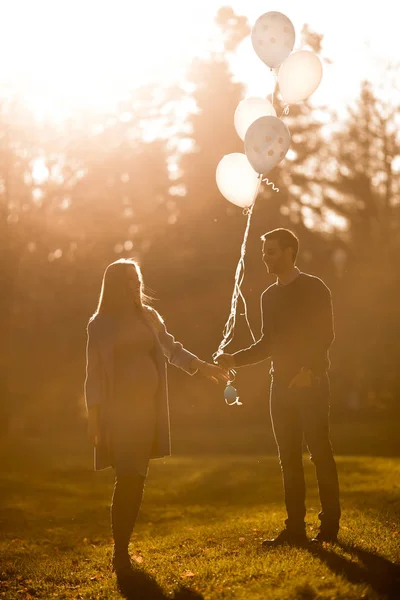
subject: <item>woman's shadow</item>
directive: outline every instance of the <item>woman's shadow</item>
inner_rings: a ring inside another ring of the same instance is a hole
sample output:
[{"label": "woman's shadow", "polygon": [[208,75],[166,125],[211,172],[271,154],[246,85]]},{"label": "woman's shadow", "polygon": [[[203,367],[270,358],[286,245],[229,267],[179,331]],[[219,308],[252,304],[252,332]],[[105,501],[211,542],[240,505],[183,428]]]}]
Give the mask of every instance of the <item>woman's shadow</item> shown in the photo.
[{"label": "woman's shadow", "polygon": [[165,593],[153,577],[144,571],[137,569],[133,569],[127,574],[117,574],[117,585],[122,596],[129,600],[203,600],[203,595],[182,585],[172,596]]},{"label": "woman's shadow", "polygon": [[334,552],[334,547],[330,549],[319,546],[310,546],[310,551],[324,561],[331,570],[340,575],[345,576],[350,583],[368,583],[374,591],[387,600],[398,600],[400,597],[400,564],[396,564],[373,552],[369,552],[358,547],[352,544],[345,544],[339,542],[338,545],[342,550],[358,559],[358,563],[352,561],[341,556]]}]

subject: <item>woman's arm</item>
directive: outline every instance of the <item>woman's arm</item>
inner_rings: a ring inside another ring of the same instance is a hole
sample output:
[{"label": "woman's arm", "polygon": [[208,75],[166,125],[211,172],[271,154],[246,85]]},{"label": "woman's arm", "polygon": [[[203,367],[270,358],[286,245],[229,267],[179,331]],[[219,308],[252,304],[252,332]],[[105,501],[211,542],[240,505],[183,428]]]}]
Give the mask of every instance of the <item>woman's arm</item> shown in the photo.
[{"label": "woman's arm", "polygon": [[101,379],[101,374],[100,355],[96,338],[92,325],[90,323],[87,330],[86,368],[86,377],[84,387],[86,405],[88,417],[88,437],[93,446],[98,446],[100,442],[100,408],[102,400],[101,395],[102,386]]},{"label": "woman's arm", "polygon": [[85,399],[87,409],[93,406],[100,405],[102,401],[101,393],[102,389],[100,354],[98,344],[92,321],[88,326],[87,331],[86,366],[86,376],[84,386]]},{"label": "woman's arm", "polygon": [[157,329],[158,338],[162,347],[164,354],[170,363],[186,371],[188,374],[193,375],[197,372],[199,360],[197,356],[186,350],[180,342],[176,341],[173,335],[168,332],[164,323],[160,321],[160,324]]},{"label": "woman's arm", "polygon": [[228,380],[228,376],[221,368],[206,362],[200,359],[195,355],[185,349],[181,343],[175,340],[174,336],[168,332],[164,323],[160,321],[160,325],[157,334],[165,355],[170,363],[182,369],[192,376],[198,371],[203,375],[211,379],[215,382]]}]

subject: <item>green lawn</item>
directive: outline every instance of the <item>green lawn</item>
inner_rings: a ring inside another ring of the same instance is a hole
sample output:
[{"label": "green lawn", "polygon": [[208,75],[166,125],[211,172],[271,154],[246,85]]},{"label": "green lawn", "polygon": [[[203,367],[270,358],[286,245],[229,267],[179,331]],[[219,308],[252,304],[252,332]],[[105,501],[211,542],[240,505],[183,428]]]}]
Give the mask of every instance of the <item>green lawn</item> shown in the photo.
[{"label": "green lawn", "polygon": [[[284,518],[281,478],[276,456],[230,455],[176,457],[152,463],[140,517],[130,549],[138,563],[139,573],[123,587],[127,597],[149,599],[288,599],[311,600],[317,598],[353,599],[400,598],[400,458],[337,456],[342,495],[343,515],[340,544],[319,550],[284,547],[266,551],[260,549],[261,540],[276,533]],[[23,600],[34,598],[96,599],[121,598],[115,579],[109,569],[111,543],[109,523],[109,501],[112,489],[112,471],[93,473],[91,469],[89,447],[80,441],[74,448],[31,440],[19,444],[3,441],[0,445],[1,482],[0,487],[0,597]],[[319,506],[312,463],[305,457],[308,486],[308,532],[310,536],[316,531]]]}]

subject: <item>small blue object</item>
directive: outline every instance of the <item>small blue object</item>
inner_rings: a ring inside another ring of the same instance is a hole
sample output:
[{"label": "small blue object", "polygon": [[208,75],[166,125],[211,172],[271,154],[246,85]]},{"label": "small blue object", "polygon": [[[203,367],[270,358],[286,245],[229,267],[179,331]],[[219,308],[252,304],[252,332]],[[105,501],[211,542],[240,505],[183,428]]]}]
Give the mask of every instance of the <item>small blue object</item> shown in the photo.
[{"label": "small blue object", "polygon": [[225,388],[224,395],[224,397],[227,402],[236,402],[236,401],[238,397],[238,392],[233,386],[229,385]]}]

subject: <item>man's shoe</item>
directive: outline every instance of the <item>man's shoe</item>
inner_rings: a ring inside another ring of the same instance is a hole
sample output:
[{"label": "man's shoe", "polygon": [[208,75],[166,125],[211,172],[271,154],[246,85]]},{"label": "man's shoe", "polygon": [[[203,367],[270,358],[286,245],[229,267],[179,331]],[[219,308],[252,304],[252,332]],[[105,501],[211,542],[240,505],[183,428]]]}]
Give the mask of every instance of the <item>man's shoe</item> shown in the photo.
[{"label": "man's shoe", "polygon": [[337,542],[337,538],[338,532],[334,531],[328,531],[320,530],[317,535],[313,538],[312,538],[311,542],[315,544],[322,544],[323,542],[328,543],[335,543]]},{"label": "man's shoe", "polygon": [[276,538],[271,539],[267,539],[262,542],[262,547],[265,548],[274,547],[286,544],[297,546],[303,546],[308,543],[308,539],[305,532],[294,532],[288,529],[285,529],[280,532]]}]

